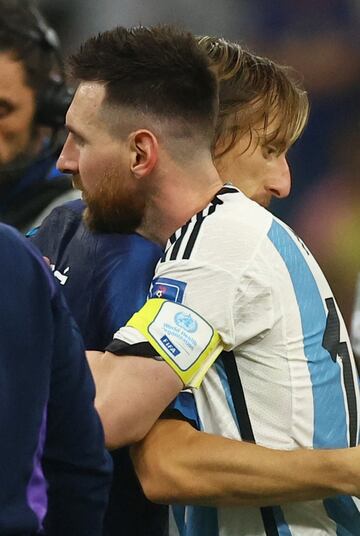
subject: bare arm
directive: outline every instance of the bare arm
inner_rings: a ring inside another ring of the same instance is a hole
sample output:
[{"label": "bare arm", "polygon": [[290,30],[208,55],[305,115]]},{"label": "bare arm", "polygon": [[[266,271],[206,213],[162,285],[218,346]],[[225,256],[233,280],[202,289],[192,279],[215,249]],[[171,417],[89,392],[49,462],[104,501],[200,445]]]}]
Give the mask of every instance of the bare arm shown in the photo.
[{"label": "bare arm", "polygon": [[183,387],[181,380],[165,362],[149,358],[130,356],[117,356],[109,352],[102,353],[89,351],[87,356],[96,386],[96,394],[95,405],[99,413],[104,429],[106,446],[110,449],[117,448],[141,440],[146,434],[167,406],[176,396]]},{"label": "bare arm", "polygon": [[289,502],[318,499],[341,493],[355,495],[360,493],[360,448],[332,450],[309,450],[283,451],[268,449],[255,445],[197,431],[187,422],[167,419],[158,421],[144,440],[131,448],[131,453],[136,471],[147,497],[154,502],[173,504],[177,503],[225,506],[265,506]]}]

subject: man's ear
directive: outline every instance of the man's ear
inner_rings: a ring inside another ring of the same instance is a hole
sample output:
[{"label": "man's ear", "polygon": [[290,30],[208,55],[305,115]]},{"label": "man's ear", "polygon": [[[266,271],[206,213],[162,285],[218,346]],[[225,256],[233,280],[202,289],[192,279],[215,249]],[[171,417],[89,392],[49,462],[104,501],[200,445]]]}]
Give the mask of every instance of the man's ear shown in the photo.
[{"label": "man's ear", "polygon": [[136,178],[140,178],[149,175],[152,171],[158,160],[158,142],[156,137],[151,131],[145,130],[138,130],[138,131],[131,133],[129,138],[130,144],[130,169]]}]

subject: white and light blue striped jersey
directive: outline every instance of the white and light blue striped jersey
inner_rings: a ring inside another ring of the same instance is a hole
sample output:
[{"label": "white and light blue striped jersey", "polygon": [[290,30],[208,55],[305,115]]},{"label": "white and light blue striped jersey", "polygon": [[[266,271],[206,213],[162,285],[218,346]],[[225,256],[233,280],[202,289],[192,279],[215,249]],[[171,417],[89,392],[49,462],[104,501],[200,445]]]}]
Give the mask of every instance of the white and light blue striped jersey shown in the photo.
[{"label": "white and light blue striped jersey", "polygon": [[[346,328],[330,288],[318,265],[302,241],[284,224],[233,187],[224,187],[208,206],[172,237],[162,260],[158,265],[150,295],[178,301],[204,318],[220,335],[226,351],[207,372],[200,389],[194,391],[199,420],[204,431],[240,440],[254,438],[259,445],[288,450],[300,447],[313,448],[335,448],[357,445],[359,438],[359,389],[355,365]],[[281,505],[271,509],[245,508],[209,508],[187,507],[183,510],[185,522],[179,533],[183,536],[253,536],[360,535],[360,515],[358,506],[352,497],[337,497],[328,500]],[[121,329],[116,337],[139,341],[139,336]]]}]

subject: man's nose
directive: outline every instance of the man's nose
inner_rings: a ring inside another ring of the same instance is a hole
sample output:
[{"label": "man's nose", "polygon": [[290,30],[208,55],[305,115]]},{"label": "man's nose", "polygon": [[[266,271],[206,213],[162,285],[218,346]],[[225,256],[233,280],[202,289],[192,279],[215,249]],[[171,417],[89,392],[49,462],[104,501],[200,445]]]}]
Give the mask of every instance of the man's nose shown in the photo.
[{"label": "man's nose", "polygon": [[79,173],[78,166],[77,151],[72,145],[68,137],[67,139],[57,161],[56,166],[62,173],[66,173],[70,174],[75,175]]},{"label": "man's nose", "polygon": [[272,196],[279,198],[285,198],[289,195],[291,188],[291,175],[287,160],[284,155],[283,157],[279,157],[279,163],[277,171],[274,175],[273,179],[268,186],[268,189]]}]

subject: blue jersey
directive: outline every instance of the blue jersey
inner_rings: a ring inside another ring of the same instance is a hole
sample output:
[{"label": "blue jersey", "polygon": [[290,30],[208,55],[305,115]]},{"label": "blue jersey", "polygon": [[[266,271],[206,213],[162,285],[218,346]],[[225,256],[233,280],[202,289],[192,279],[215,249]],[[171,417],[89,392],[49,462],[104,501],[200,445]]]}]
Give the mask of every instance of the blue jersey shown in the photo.
[{"label": "blue jersey", "polygon": [[1,252],[0,275],[1,294],[0,311],[0,427],[1,431],[0,454],[1,465],[0,508],[0,534],[24,534],[37,533],[43,526],[50,535],[99,536],[101,530],[111,477],[111,461],[104,448],[102,427],[93,406],[94,386],[84,353],[81,337],[49,270],[34,248],[11,228],[0,224],[0,244]]},{"label": "blue jersey", "polygon": [[80,199],[54,209],[31,239],[39,248],[42,254],[50,259],[55,277],[59,280],[70,308],[83,336],[86,349],[103,350],[112,339],[114,332],[128,320],[144,303],[157,262],[162,254],[162,248],[136,234],[127,235],[92,233],[82,221],[83,203]]},{"label": "blue jersey", "polygon": [[[42,254],[50,259],[55,277],[59,280],[70,308],[80,328],[87,349],[103,350],[112,339],[114,332],[121,326],[144,304],[157,261],[162,256],[162,248],[138,235],[104,234],[90,232],[82,220],[83,202],[79,200],[68,203],[55,209],[46,219],[31,239],[39,248]],[[128,449],[121,449],[112,452],[114,467],[114,479],[105,521],[105,535],[118,536],[121,531],[126,534],[157,536],[167,533],[167,510],[165,506],[155,505],[146,500],[135,475],[129,456]]]}]

